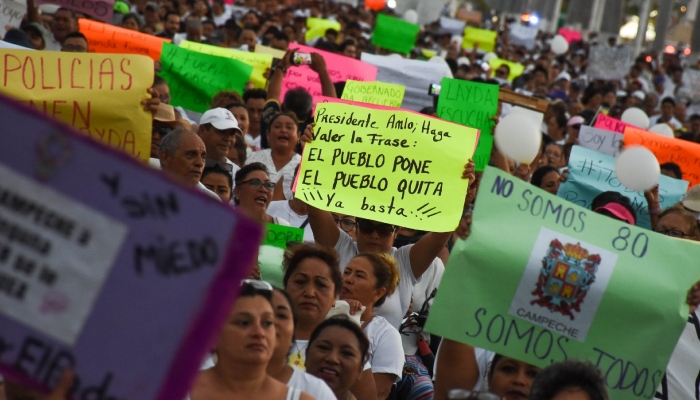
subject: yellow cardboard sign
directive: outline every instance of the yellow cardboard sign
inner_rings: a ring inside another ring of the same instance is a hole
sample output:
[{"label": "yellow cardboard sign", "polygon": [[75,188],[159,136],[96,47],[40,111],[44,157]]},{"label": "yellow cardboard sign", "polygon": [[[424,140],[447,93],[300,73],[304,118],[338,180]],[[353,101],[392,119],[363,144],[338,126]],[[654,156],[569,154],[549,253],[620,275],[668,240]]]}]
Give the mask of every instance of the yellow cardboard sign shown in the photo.
[{"label": "yellow cardboard sign", "polygon": [[494,52],[497,35],[498,32],[467,26],[464,33],[462,47],[465,49],[473,49],[475,44],[478,43],[478,48],[486,52]]},{"label": "yellow cardboard sign", "polygon": [[454,231],[461,217],[468,181],[461,178],[464,166],[473,154],[478,138],[478,130],[406,110],[381,109],[369,105],[365,107],[330,102],[316,104],[314,141],[306,145],[295,187],[295,197],[318,208],[420,230],[439,232]]},{"label": "yellow cardboard sign", "polygon": [[146,90],[152,86],[154,62],[148,57],[140,55],[77,53],[0,49],[0,78],[0,92],[21,101],[40,112],[69,124],[78,130],[100,141],[107,143],[144,161],[148,160],[150,153],[152,115],[143,109],[141,101],[151,97]]},{"label": "yellow cardboard sign", "polygon": [[342,99],[397,108],[401,106],[405,92],[405,86],[377,81],[369,82],[358,81],[352,80],[348,80],[343,90]]},{"label": "yellow cardboard sign", "polygon": [[270,47],[258,44],[255,47],[255,53],[271,55],[273,58],[277,58],[281,59],[285,56],[285,52],[284,50],[280,50]]},{"label": "yellow cardboard sign", "polygon": [[522,74],[525,68],[523,64],[513,62],[499,58],[495,57],[489,60],[489,65],[492,69],[491,76],[495,76],[495,71],[503,64],[507,65],[510,69],[508,80],[511,81]]},{"label": "yellow cardboard sign", "polygon": [[305,41],[308,42],[316,38],[323,37],[327,29],[333,29],[339,32],[341,31],[341,26],[339,22],[320,18],[307,18],[307,30],[305,33]]},{"label": "yellow cardboard sign", "polygon": [[243,62],[253,67],[253,71],[250,78],[255,88],[260,88],[265,89],[267,81],[264,75],[271,66],[273,56],[268,54],[260,53],[254,53],[214,46],[188,41],[184,41],[180,43],[180,47],[194,51],[206,54],[229,58]]}]

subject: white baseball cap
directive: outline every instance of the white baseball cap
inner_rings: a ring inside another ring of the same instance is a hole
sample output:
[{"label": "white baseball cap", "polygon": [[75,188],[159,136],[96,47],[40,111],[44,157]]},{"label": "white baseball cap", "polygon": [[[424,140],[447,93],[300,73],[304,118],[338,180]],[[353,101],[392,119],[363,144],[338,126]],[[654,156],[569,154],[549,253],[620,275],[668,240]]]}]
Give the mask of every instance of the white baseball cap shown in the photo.
[{"label": "white baseball cap", "polygon": [[211,124],[215,128],[219,130],[224,130],[233,129],[237,130],[243,134],[242,130],[239,127],[237,120],[230,111],[224,108],[215,108],[207,111],[203,114],[200,120],[200,125]]},{"label": "white baseball cap", "polygon": [[684,197],[682,201],[682,205],[686,208],[695,212],[700,212],[700,185],[696,185],[691,187]]}]

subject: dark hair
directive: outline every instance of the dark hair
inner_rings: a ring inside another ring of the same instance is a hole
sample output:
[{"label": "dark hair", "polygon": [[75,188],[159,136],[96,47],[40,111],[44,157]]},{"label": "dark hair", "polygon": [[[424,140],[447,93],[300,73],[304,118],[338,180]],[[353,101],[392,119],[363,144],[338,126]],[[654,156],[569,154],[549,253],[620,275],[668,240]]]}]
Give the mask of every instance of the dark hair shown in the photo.
[{"label": "dark hair", "polygon": [[129,13],[122,18],[122,20],[121,24],[123,25],[125,21],[131,19],[135,20],[139,28],[142,28],[143,25],[140,18],[137,14],[133,13]]},{"label": "dark hair", "polygon": [[216,93],[212,98],[211,104],[210,108],[214,108],[223,107],[227,104],[234,102],[241,102],[242,99],[239,93],[233,90],[223,90]]},{"label": "dark hair", "polygon": [[676,103],[674,99],[670,97],[666,97],[662,99],[661,103],[662,105],[667,103],[673,105],[675,108]]},{"label": "dark hair", "polygon": [[272,287],[274,291],[279,293],[285,298],[289,305],[292,313],[293,323],[295,328],[296,328],[297,320],[297,316],[296,311],[295,304],[290,294],[285,290],[281,288],[276,287]]},{"label": "dark hair", "polygon": [[339,45],[338,49],[340,53],[344,52],[345,48],[352,45],[353,46],[357,46],[357,44],[355,40],[353,39],[346,39]]},{"label": "dark hair", "polygon": [[232,108],[243,108],[247,110],[247,109],[246,105],[240,102],[233,102],[226,105],[222,107],[229,110]]},{"label": "dark hair", "polygon": [[237,153],[239,165],[245,165],[247,158],[247,145],[244,138],[242,136],[236,135],[234,139],[233,145]]},{"label": "dark hair", "polygon": [[537,64],[532,73],[533,75],[534,76],[536,72],[540,72],[544,74],[546,78],[547,76],[548,78],[548,72],[544,66]]},{"label": "dark hair", "polygon": [[557,126],[562,129],[566,127],[568,121],[566,116],[563,114],[558,113],[555,115]]},{"label": "dark hair", "polygon": [[152,87],[153,87],[165,84],[167,85],[167,81],[162,77],[157,75],[154,78],[153,84]]},{"label": "dark hair", "polygon": [[601,193],[594,198],[591,203],[591,210],[594,210],[607,204],[612,203],[616,203],[626,208],[630,212],[636,222],[637,216],[635,211],[629,198],[617,192],[613,191],[607,191]]},{"label": "dark hair", "polygon": [[387,297],[393,294],[398,286],[400,275],[396,259],[388,253],[370,254],[372,253],[362,253],[353,258],[364,258],[372,265],[377,283],[375,289],[383,288],[387,289],[385,293],[381,298],[377,300],[374,306],[377,307],[381,306],[385,301]]},{"label": "dark hair", "polygon": [[695,121],[700,120],[700,114],[692,114],[689,118],[688,120],[691,121]]},{"label": "dark hair", "polygon": [[272,292],[268,290],[258,289],[253,285],[246,283],[242,283],[238,298],[248,297],[252,297],[261,296],[268,300],[272,306],[271,300]]},{"label": "dark hair", "polygon": [[235,181],[236,185],[241,184],[245,179],[247,175],[255,171],[262,171],[269,175],[268,170],[264,164],[259,162],[254,162],[244,166],[236,172],[235,177]]},{"label": "dark hair", "polygon": [[585,391],[591,400],[608,400],[608,395],[605,381],[599,369],[589,361],[567,360],[559,362],[553,363],[540,371],[533,380],[530,392],[530,400],[550,400],[565,389],[579,389]]},{"label": "dark hair", "polygon": [[171,11],[170,11],[165,14],[163,21],[167,21],[169,17],[173,15],[179,18],[178,19],[182,18],[181,17],[178,13]]},{"label": "dark hair", "polygon": [[543,178],[551,172],[555,172],[559,173],[559,170],[556,168],[548,165],[539,168],[533,173],[531,179],[530,183],[535,186],[541,188]]},{"label": "dark hair", "polygon": [[77,21],[76,13],[72,10],[64,7],[59,7],[54,13],[53,15],[57,14],[59,12],[63,11],[68,12],[73,20]]},{"label": "dark hair", "polygon": [[306,352],[310,348],[312,344],[325,329],[331,327],[340,327],[348,330],[356,336],[360,347],[360,352],[362,356],[361,363],[361,369],[369,358],[369,350],[370,344],[364,332],[357,324],[350,320],[347,316],[340,315],[325,320],[316,327],[312,333],[309,339]]},{"label": "dark hair", "polygon": [[231,190],[233,189],[233,179],[231,173],[220,166],[219,163],[216,163],[212,166],[204,167],[200,180],[212,173],[216,174],[216,173],[224,175],[227,179],[227,181]]},{"label": "dark hair", "polygon": [[250,99],[260,99],[267,100],[267,92],[263,89],[249,89],[244,92],[243,97],[243,102],[246,103]]},{"label": "dark hair", "polygon": [[286,92],[282,104],[284,110],[293,112],[299,117],[306,119],[310,115],[313,104],[313,99],[310,93],[305,89],[301,87],[297,87]]},{"label": "dark hair", "polygon": [[328,265],[331,279],[334,285],[334,294],[337,298],[342,285],[342,277],[340,272],[338,255],[334,249],[328,248],[317,244],[309,243],[304,243],[295,246],[285,252],[283,263],[285,271],[283,279],[284,286],[287,287],[290,278],[301,262],[308,258],[315,258],[323,262]]},{"label": "dark hair", "polygon": [[[674,173],[675,177],[678,179],[682,179],[682,171],[680,167],[675,163],[671,162],[667,162],[660,165],[660,169],[665,169],[670,171]],[[700,116],[698,116],[698,119],[700,119]]]},{"label": "dark hair", "polygon": [[297,116],[294,112],[290,111],[282,111],[284,112],[279,112],[275,114],[270,118],[268,128],[268,134],[274,122],[277,119],[284,116],[285,117],[291,118],[295,123],[296,125],[298,118],[297,120]]},{"label": "dark hair", "polygon": [[76,31],[72,32],[71,32],[66,35],[65,39],[72,38],[80,38],[86,41],[87,43],[87,39],[83,33]]}]

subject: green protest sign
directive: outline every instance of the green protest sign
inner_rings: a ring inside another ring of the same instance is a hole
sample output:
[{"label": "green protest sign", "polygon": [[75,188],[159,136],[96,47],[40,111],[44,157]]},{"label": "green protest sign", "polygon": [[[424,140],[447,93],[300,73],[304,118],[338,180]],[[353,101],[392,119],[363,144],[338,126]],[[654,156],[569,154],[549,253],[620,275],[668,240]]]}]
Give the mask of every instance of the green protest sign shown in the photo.
[{"label": "green protest sign", "polygon": [[450,339],[483,348],[539,366],[566,359],[586,359],[599,366],[608,385],[611,399],[647,399],[653,396],[664,375],[666,365],[688,317],[688,307],[685,303],[687,291],[700,277],[695,261],[700,257],[700,247],[695,243],[665,236],[597,214],[561,199],[494,168],[487,167],[482,178],[469,238],[457,242],[453,250],[427,323],[426,330]]},{"label": "green protest sign", "polygon": [[407,54],[415,47],[417,36],[420,30],[420,26],[385,14],[378,14],[375,27],[372,36],[371,43],[376,46],[403,54]]},{"label": "green protest sign", "polygon": [[368,82],[348,80],[343,90],[342,99],[397,108],[401,106],[404,96],[405,90],[405,86],[395,84],[376,81]]},{"label": "green protest sign", "polygon": [[491,118],[497,116],[499,88],[497,85],[447,78],[443,77],[438,102],[437,114],[440,118],[477,129],[481,131],[478,145],[473,157],[477,171],[482,171],[489,162],[494,139],[493,134],[495,123]]},{"label": "green protest sign", "polygon": [[267,229],[265,236],[264,235],[262,244],[277,247],[282,249],[286,249],[289,242],[303,243],[304,229],[269,223],[265,225]]},{"label": "green protest sign", "polygon": [[253,67],[242,62],[231,59],[200,53],[182,48],[168,43],[164,43],[161,58],[161,72],[158,74],[168,82],[172,98],[171,105],[180,106],[186,109],[202,113],[208,110],[213,96],[221,90],[234,90],[241,93],[249,80]]},{"label": "green protest sign", "polygon": [[316,105],[315,118],[314,141],[306,145],[294,190],[296,198],[318,208],[419,230],[445,232],[455,230],[463,211],[463,203],[468,181],[461,178],[464,166],[472,155],[478,138],[478,130],[409,111],[369,105],[365,107],[331,102]]}]

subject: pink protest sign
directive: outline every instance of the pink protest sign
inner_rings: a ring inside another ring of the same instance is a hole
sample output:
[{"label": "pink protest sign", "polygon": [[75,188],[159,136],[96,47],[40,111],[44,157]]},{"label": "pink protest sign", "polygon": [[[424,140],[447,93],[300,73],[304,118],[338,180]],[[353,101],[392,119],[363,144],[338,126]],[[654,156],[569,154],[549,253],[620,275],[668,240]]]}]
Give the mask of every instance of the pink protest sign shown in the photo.
[{"label": "pink protest sign", "polygon": [[55,4],[69,9],[78,12],[92,16],[100,20],[108,23],[112,22],[115,0],[35,0],[35,5],[48,4]]},{"label": "pink protest sign", "polygon": [[[323,56],[330,76],[333,82],[338,82],[345,81],[349,79],[360,81],[375,81],[378,71],[377,67],[364,62],[349,57],[327,52],[303,45],[295,44],[290,44],[288,48],[304,53],[317,53]],[[281,94],[282,98],[287,90],[298,87],[302,87],[308,91],[313,96],[321,96],[322,92],[320,80],[318,74],[308,66],[289,67],[287,74],[284,79]]]},{"label": "pink protest sign", "polygon": [[581,32],[576,30],[564,28],[563,27],[559,29],[558,34],[562,35],[567,41],[570,44],[577,41],[581,41],[582,37],[582,36]]},{"label": "pink protest sign", "polygon": [[631,127],[638,128],[638,127],[616,119],[603,114],[599,114],[595,123],[594,127],[618,133],[624,133],[626,127]]}]

